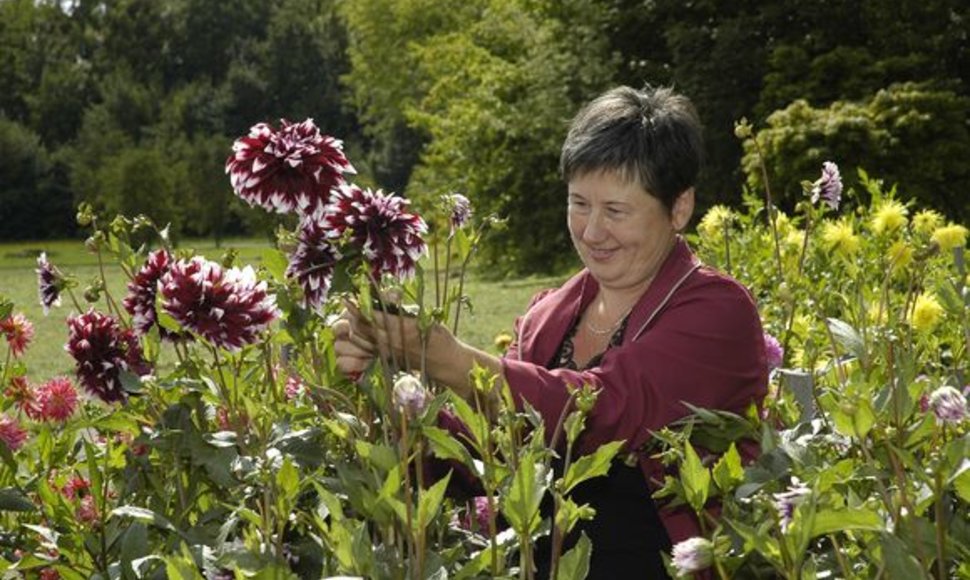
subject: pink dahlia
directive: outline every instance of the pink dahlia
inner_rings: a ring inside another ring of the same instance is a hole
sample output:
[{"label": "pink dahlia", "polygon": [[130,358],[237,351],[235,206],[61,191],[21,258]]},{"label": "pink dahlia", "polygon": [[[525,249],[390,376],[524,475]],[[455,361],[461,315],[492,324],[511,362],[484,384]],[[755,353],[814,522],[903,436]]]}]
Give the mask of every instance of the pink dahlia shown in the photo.
[{"label": "pink dahlia", "polygon": [[17,313],[0,320],[0,332],[4,333],[11,352],[14,357],[20,357],[34,337],[34,328],[32,323],[21,313]]},{"label": "pink dahlia", "polygon": [[491,512],[487,496],[478,496],[473,498],[468,507],[470,507],[460,522],[461,527],[467,530],[483,534],[490,533],[489,524]]},{"label": "pink dahlia", "polygon": [[427,225],[420,216],[405,212],[409,201],[403,198],[363,189],[351,184],[342,186],[334,191],[323,218],[323,225],[333,237],[340,237],[349,232],[350,242],[360,248],[376,279],[385,272],[399,278],[414,276],[417,260],[428,251],[421,235],[427,232]]},{"label": "pink dahlia", "polygon": [[121,329],[116,319],[91,309],[85,314],[68,319],[69,335],[66,349],[76,361],[76,373],[81,384],[91,393],[106,402],[123,401],[126,396],[120,380],[120,374],[122,370],[139,375],[147,374],[150,369],[145,361],[137,338],[132,331]]},{"label": "pink dahlia", "polygon": [[25,377],[13,377],[10,381],[10,386],[4,391],[4,395],[7,399],[12,401],[14,406],[29,418],[34,419],[38,418],[40,413],[39,406],[34,392],[29,385]]},{"label": "pink dahlia", "polygon": [[0,415],[0,438],[10,451],[15,451],[22,447],[27,438],[27,433],[16,419],[5,415]]},{"label": "pink dahlia", "polygon": [[[157,321],[157,314],[155,305],[158,283],[162,276],[168,269],[172,262],[172,256],[164,249],[158,249],[147,256],[146,261],[134,278],[127,286],[128,294],[123,301],[123,305],[132,317],[134,330],[141,335],[146,334]],[[159,327],[161,338],[173,340],[179,337],[163,328]]]},{"label": "pink dahlia", "polygon": [[764,333],[765,353],[769,371],[782,367],[784,356],[784,349],[778,340],[773,336],[767,333]]},{"label": "pink dahlia", "polygon": [[71,381],[65,377],[57,377],[49,381],[39,388],[36,394],[40,417],[44,420],[51,421],[66,421],[74,412],[78,403],[78,393]]},{"label": "pink dahlia", "polygon": [[263,330],[279,316],[274,295],[267,292],[267,283],[258,281],[252,268],[248,266],[242,270],[235,268],[225,270],[218,264],[197,256],[189,260],[179,260],[161,277],[160,288],[163,299],[162,307],[183,327],[201,336],[216,346],[230,350],[237,350],[256,341]]},{"label": "pink dahlia", "polygon": [[285,395],[287,400],[292,402],[296,400],[305,392],[306,388],[298,376],[290,375],[287,379],[285,385]]},{"label": "pink dahlia", "polygon": [[342,151],[342,142],[332,137],[321,134],[311,118],[295,125],[281,118],[279,131],[262,122],[253,126],[248,136],[237,139],[233,146],[233,153],[225,164],[235,193],[249,204],[280,213],[287,213],[296,209],[298,213],[309,214],[326,204],[331,190],[344,182],[343,173],[356,173]]},{"label": "pink dahlia", "polygon": [[318,310],[323,306],[332,283],[335,266],[341,256],[327,232],[316,220],[308,218],[301,222],[297,247],[290,257],[290,262],[286,271],[286,276],[297,280],[303,290],[303,303],[305,307]]},{"label": "pink dahlia", "polygon": [[49,308],[61,305],[59,296],[63,281],[63,277],[57,269],[47,259],[46,253],[42,252],[37,260],[38,267],[36,271],[38,275],[38,280],[39,298],[45,315],[49,314]]}]

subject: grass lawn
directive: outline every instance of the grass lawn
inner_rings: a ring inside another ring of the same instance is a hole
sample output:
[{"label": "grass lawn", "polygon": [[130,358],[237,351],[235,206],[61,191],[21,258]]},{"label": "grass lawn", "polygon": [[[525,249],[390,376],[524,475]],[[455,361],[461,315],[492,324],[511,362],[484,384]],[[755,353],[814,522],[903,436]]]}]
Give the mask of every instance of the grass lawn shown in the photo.
[{"label": "grass lawn", "polygon": [[[66,241],[23,242],[0,244],[0,293],[15,302],[15,312],[23,312],[35,325],[35,338],[22,359],[28,369],[28,377],[33,382],[41,382],[58,375],[73,375],[73,361],[64,350],[67,335],[66,318],[77,311],[69,297],[62,295],[62,307],[53,309],[46,318],[38,301],[36,266],[36,257],[42,250],[47,252],[49,260],[65,273],[76,277],[80,285],[74,293],[81,302],[84,287],[99,274],[96,256],[86,251],[82,241]],[[465,292],[471,299],[474,311],[462,313],[458,335],[468,342],[495,353],[493,342],[497,334],[510,331],[515,317],[521,314],[532,295],[540,289],[558,285],[564,278],[528,278],[513,280],[491,281],[472,275],[466,279]],[[263,239],[225,240],[221,248],[216,248],[210,240],[183,241],[180,246],[193,249],[216,261],[229,247],[239,252],[238,264],[259,265],[261,252],[270,245]],[[109,290],[116,301],[123,299],[127,279],[118,267],[106,266],[106,276],[109,282]],[[0,356],[6,357],[6,343],[0,349]]]}]

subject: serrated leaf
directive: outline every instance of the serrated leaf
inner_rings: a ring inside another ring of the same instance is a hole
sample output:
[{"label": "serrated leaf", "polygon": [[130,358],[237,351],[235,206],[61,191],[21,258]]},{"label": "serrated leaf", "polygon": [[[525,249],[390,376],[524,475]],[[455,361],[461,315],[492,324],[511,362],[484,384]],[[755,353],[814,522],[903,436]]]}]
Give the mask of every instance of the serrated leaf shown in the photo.
[{"label": "serrated leaf", "polygon": [[501,504],[501,510],[515,531],[525,537],[529,537],[538,527],[541,521],[539,510],[540,501],[545,491],[546,470],[541,464],[537,464],[531,454],[527,454],[520,462],[518,469],[512,476],[512,482],[508,492]]},{"label": "serrated leaf", "polygon": [[726,493],[732,489],[736,484],[744,479],[744,470],[740,455],[737,450],[736,446],[732,443],[728,449],[721,457],[714,466],[712,470],[713,479],[721,491]]},{"label": "serrated leaf", "polygon": [[290,459],[286,457],[276,475],[277,484],[282,492],[283,496],[286,500],[291,500],[296,497],[300,487],[300,480],[299,472]]},{"label": "serrated leaf", "polygon": [[593,548],[592,543],[583,531],[581,536],[572,549],[563,554],[559,562],[559,566],[557,574],[557,580],[581,580],[586,578],[589,572],[589,565]]},{"label": "serrated leaf", "polygon": [[288,259],[284,253],[276,249],[265,249],[261,254],[261,264],[272,276],[277,281],[282,283],[285,279],[285,273],[288,266]]},{"label": "serrated leaf", "polygon": [[696,512],[700,512],[704,507],[709,496],[711,477],[709,470],[703,465],[698,455],[691,444],[688,441],[685,445],[685,458],[679,470],[687,501]]},{"label": "serrated leaf", "polygon": [[836,342],[850,353],[860,359],[865,359],[865,345],[859,333],[849,324],[841,320],[834,318],[827,318],[826,322]]},{"label": "serrated leaf", "polygon": [[885,530],[885,525],[878,513],[865,509],[824,509],[816,512],[811,526],[810,537],[815,537],[848,530]]},{"label": "serrated leaf", "polygon": [[439,512],[449,480],[451,476],[451,471],[447,475],[436,483],[426,491],[421,492],[419,497],[418,514],[416,525],[416,532],[427,527]]},{"label": "serrated leaf", "polygon": [[421,431],[431,445],[431,449],[434,455],[440,459],[449,460],[455,460],[470,468],[474,469],[474,461],[468,449],[456,438],[449,432],[443,429],[432,426],[424,426]]},{"label": "serrated leaf", "polygon": [[600,446],[594,453],[581,457],[570,465],[563,479],[563,493],[568,494],[576,485],[594,477],[606,475],[610,468],[612,461],[623,445],[623,441],[615,441]]}]

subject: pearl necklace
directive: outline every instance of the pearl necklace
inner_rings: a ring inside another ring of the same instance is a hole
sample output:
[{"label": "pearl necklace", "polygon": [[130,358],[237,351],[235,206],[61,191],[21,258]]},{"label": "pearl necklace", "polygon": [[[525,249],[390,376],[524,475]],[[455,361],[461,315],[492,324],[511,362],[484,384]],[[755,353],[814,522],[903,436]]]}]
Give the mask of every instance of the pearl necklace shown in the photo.
[{"label": "pearl necklace", "polygon": [[597,328],[591,323],[589,317],[585,322],[587,329],[596,336],[603,336],[611,334],[617,330],[627,316],[632,312],[633,306],[631,306],[628,310],[621,315],[609,328],[603,329]]}]

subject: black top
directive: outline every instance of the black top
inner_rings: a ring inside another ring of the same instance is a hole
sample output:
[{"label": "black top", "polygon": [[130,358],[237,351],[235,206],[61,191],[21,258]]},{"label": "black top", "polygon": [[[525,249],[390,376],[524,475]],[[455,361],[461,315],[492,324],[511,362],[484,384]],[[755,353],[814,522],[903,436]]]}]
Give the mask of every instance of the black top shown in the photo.
[{"label": "black top", "polygon": [[[571,499],[579,505],[588,504],[596,510],[596,518],[579,522],[565,540],[562,552],[568,551],[580,537],[580,532],[585,532],[593,546],[588,579],[668,579],[660,553],[671,549],[671,544],[660,518],[643,475],[638,466],[629,466],[617,459],[606,476],[596,477],[580,484],[571,492]],[[578,323],[567,334],[548,368],[565,368],[579,370],[574,359],[574,338],[578,328]],[[550,573],[551,539],[548,535],[537,542],[535,554],[538,578],[548,578]],[[627,325],[627,317],[612,335],[607,349],[620,345]],[[542,504],[542,515],[554,521],[552,499],[547,495]],[[599,365],[603,352],[592,358],[583,369],[588,369]],[[557,477],[561,477],[563,470],[562,460],[555,460],[554,467]]]}]

